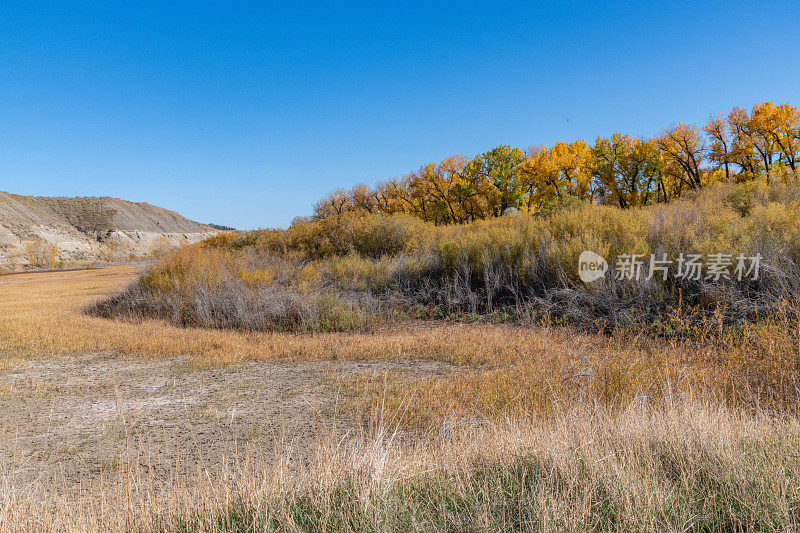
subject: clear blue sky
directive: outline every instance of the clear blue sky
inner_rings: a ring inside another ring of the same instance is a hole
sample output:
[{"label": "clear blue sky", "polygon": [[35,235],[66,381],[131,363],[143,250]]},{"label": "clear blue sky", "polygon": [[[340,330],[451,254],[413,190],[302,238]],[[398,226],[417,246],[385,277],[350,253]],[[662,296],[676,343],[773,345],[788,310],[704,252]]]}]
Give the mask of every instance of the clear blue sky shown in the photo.
[{"label": "clear blue sky", "polygon": [[343,4],[158,2],[47,3],[3,2],[0,8],[0,190],[37,195],[108,195],[165,206],[197,220],[248,228],[286,225],[295,215],[310,214],[313,203],[332,188],[397,176],[453,153],[473,155],[499,144],[530,145],[623,132],[638,136],[652,135],[672,121],[704,121],[710,113],[767,100],[800,104],[800,2],[653,2],[501,2],[437,4],[429,2]]}]

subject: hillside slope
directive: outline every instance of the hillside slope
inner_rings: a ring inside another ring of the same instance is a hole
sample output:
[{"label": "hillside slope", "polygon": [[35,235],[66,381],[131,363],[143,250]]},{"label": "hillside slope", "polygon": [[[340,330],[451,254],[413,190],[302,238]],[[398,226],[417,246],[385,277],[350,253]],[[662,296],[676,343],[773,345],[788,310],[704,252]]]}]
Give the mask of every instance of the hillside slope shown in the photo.
[{"label": "hillside slope", "polygon": [[192,221],[175,212],[145,203],[136,203],[109,197],[45,197],[23,196],[0,191],[0,264],[25,264],[61,261],[121,260],[131,256],[145,256],[156,248],[175,246],[183,242],[196,242],[216,233],[210,226]]}]

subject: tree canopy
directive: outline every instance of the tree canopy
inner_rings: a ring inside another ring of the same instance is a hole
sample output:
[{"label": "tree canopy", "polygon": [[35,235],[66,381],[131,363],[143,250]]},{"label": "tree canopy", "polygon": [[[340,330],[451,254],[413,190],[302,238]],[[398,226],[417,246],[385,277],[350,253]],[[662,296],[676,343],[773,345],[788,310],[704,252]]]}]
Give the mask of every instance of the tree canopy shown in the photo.
[{"label": "tree canopy", "polygon": [[512,210],[536,212],[549,204],[571,198],[628,208],[669,201],[689,190],[698,189],[719,179],[745,181],[764,175],[768,181],[778,174],[797,177],[800,152],[800,114],[797,108],[784,103],[762,102],[747,110],[735,107],[728,115],[712,115],[704,125],[676,123],[649,139],[639,139],[620,133],[597,138],[592,145],[582,139],[546,146],[533,146],[525,150],[503,144],[476,156],[451,155],[439,162],[426,163],[406,176],[385,181],[373,187],[360,183],[350,189],[337,188],[315,206],[314,218],[363,213],[407,213],[437,224],[456,224],[500,216]]}]

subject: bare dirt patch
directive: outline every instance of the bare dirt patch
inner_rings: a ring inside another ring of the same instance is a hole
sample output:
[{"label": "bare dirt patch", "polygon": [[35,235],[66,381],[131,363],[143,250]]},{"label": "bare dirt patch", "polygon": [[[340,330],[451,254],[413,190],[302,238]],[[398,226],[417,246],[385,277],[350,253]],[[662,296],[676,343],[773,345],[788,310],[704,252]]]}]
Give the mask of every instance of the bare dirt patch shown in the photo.
[{"label": "bare dirt patch", "polygon": [[[232,366],[202,370],[190,369],[184,357],[137,360],[96,354],[29,361],[25,366],[0,371],[0,462],[4,474],[18,482],[57,478],[65,487],[82,485],[133,461],[161,476],[179,470],[218,469],[220,462],[248,446],[256,446],[268,456],[271,450],[284,455],[287,448],[302,467],[320,441],[355,428],[347,415],[338,413],[339,394],[330,376],[406,368],[409,363],[296,362],[252,361]],[[428,365],[412,373],[436,372],[437,365]]]}]

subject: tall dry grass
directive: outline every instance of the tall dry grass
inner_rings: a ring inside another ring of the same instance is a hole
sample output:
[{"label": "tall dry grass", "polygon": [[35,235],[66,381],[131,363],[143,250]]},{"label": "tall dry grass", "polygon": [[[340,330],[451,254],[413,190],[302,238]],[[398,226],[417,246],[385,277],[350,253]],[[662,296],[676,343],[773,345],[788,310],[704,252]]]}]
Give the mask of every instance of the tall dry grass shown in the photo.
[{"label": "tall dry grass", "polygon": [[158,477],[141,462],[132,461],[100,486],[54,497],[43,485],[16,486],[10,476],[3,479],[0,492],[0,531],[425,531],[438,530],[461,531],[709,531],[796,530],[800,525],[800,463],[797,456],[800,428],[795,418],[770,418],[760,412],[732,410],[701,402],[671,398],[658,408],[634,402],[618,412],[587,405],[576,406],[551,417],[505,420],[488,424],[464,424],[443,428],[422,439],[408,440],[380,423],[372,433],[319,443],[315,459],[307,467],[294,464],[288,454],[268,465],[256,450],[243,451],[213,474],[206,470]]}]

